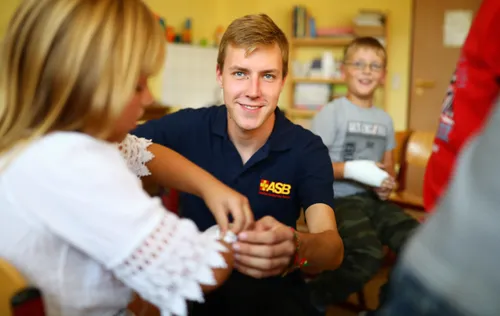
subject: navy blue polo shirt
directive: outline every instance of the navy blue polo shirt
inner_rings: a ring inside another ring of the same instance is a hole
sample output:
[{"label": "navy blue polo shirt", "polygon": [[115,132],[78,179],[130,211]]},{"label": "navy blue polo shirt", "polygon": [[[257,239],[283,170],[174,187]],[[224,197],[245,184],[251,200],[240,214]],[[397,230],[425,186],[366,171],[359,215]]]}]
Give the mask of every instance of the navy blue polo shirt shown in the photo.
[{"label": "navy blue polo shirt", "polygon": [[[312,204],[323,203],[333,207],[333,175],[332,166],[327,150],[320,137],[288,120],[278,108],[276,112],[275,126],[268,140],[243,166],[242,159],[227,134],[227,108],[224,105],[198,109],[185,109],[145,123],[131,132],[137,136],[150,139],[155,143],[171,148],[212,174],[221,181],[244,195],[248,198],[256,220],[268,214],[288,226],[295,227],[301,208],[307,209]],[[200,230],[204,230],[217,223],[202,199],[190,194],[180,193],[180,203],[183,217],[190,218],[196,223]]]},{"label": "navy blue polo shirt", "polygon": [[[295,228],[301,207],[305,209],[316,203],[324,203],[333,208],[333,171],[327,148],[319,136],[289,121],[278,108],[275,112],[276,118],[274,128],[267,142],[244,164],[240,156],[227,134],[227,108],[223,105],[197,109],[185,109],[138,126],[131,134],[150,139],[154,142],[173,149],[212,174],[221,181],[244,195],[248,198],[256,220],[268,215],[272,216],[284,224]],[[254,315],[258,312],[262,316],[269,312],[273,315],[310,315],[311,311],[305,285],[300,277],[299,273],[293,273],[284,278],[276,277],[258,280],[235,271],[223,286],[206,297],[206,303],[195,311],[194,315]],[[190,194],[180,193],[181,216],[192,219],[201,231],[217,223],[202,199]],[[293,309],[294,313],[285,312],[284,307]]]}]

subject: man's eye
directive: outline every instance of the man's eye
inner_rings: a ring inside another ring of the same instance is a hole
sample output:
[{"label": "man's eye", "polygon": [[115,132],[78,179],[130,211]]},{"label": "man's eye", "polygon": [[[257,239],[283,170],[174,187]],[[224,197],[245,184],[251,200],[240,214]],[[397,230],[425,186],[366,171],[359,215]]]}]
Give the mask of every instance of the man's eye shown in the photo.
[{"label": "man's eye", "polygon": [[271,80],[275,79],[275,76],[272,74],[265,74],[264,77],[266,80]]},{"label": "man's eye", "polygon": [[239,71],[235,72],[232,74],[236,77],[244,77],[245,74],[243,72]]}]

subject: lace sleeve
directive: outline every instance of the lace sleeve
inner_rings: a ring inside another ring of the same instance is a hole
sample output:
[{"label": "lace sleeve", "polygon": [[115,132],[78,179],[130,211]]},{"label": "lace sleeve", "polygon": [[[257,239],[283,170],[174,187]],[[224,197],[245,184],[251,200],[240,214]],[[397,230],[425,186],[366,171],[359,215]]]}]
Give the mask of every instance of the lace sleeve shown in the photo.
[{"label": "lace sleeve", "polygon": [[187,315],[187,300],[203,302],[203,293],[200,285],[215,285],[216,282],[211,269],[228,267],[220,252],[228,251],[225,247],[214,239],[200,233],[192,221],[180,219],[175,215],[166,212],[160,223],[149,237],[122,263],[113,269],[116,276],[128,286],[134,289],[139,295],[159,308],[163,316],[172,315]]},{"label": "lace sleeve", "polygon": [[153,143],[151,141],[143,138],[140,138],[130,134],[127,134],[126,138],[122,142],[118,144],[118,148],[122,156],[125,160],[129,169],[137,176],[140,177],[151,175],[151,173],[145,164],[154,158],[154,155],[146,149]]}]

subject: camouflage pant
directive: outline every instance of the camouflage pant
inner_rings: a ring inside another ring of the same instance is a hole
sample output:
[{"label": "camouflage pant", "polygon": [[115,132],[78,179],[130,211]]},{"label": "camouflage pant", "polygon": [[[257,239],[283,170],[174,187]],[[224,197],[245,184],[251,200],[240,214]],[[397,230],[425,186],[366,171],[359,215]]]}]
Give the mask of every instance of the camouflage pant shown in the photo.
[{"label": "camouflage pant", "polygon": [[397,254],[410,234],[420,224],[415,219],[408,215],[398,206],[390,202],[379,200],[375,193],[371,192],[335,199],[335,214],[339,233],[343,241],[345,250],[343,263],[337,270],[324,272],[308,283],[313,304],[321,309],[328,305],[344,302],[350,294],[360,291],[363,287],[377,272],[381,265],[383,257],[383,245],[387,246]]}]

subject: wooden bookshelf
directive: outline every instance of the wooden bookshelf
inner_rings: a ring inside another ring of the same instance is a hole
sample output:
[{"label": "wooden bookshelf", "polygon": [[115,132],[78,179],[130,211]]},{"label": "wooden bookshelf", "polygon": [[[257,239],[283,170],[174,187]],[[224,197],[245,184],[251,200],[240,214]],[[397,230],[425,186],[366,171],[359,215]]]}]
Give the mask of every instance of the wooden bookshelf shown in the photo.
[{"label": "wooden bookshelf", "polygon": [[303,118],[313,118],[314,116],[317,112],[317,110],[302,109],[294,108],[288,108],[290,109],[286,109],[286,114],[290,117],[294,118],[298,117]]},{"label": "wooden bookshelf", "polygon": [[[388,51],[389,43],[389,17],[387,12],[385,12],[385,23],[383,27],[378,27],[374,30],[365,28],[357,28],[357,32],[355,36],[346,35],[334,37],[310,37],[309,27],[306,24],[305,37],[292,37],[290,40],[290,62],[294,61],[298,51],[304,48],[316,48],[320,51],[332,50],[337,51],[343,50],[356,36],[370,35],[374,36],[375,34],[384,39],[386,48]],[[291,86],[289,90],[289,102],[284,108],[287,115],[292,121],[304,121],[309,120],[315,116],[318,111],[296,108],[295,95],[295,88],[297,84],[307,83],[316,84],[345,85],[345,81],[340,78],[321,78],[295,77],[292,75],[289,79]],[[387,96],[390,91],[390,84],[383,85],[379,86],[384,90],[382,97],[381,105],[384,109],[387,101]],[[292,10],[292,22],[290,25],[291,34],[295,34],[294,13]],[[331,99],[343,96],[332,91]],[[310,17],[310,13],[306,11],[307,21]],[[370,33],[364,34],[365,31]]]},{"label": "wooden bookshelf", "polygon": [[334,37],[318,38],[310,38],[304,37],[306,38],[292,38],[291,44],[296,47],[343,47],[350,43],[354,39],[349,37],[340,37],[338,38]]},{"label": "wooden bookshelf", "polygon": [[343,80],[339,78],[319,78],[299,77],[295,77],[293,78],[292,79],[293,83],[297,84],[298,83],[310,83],[329,84],[345,84],[344,80]]}]

